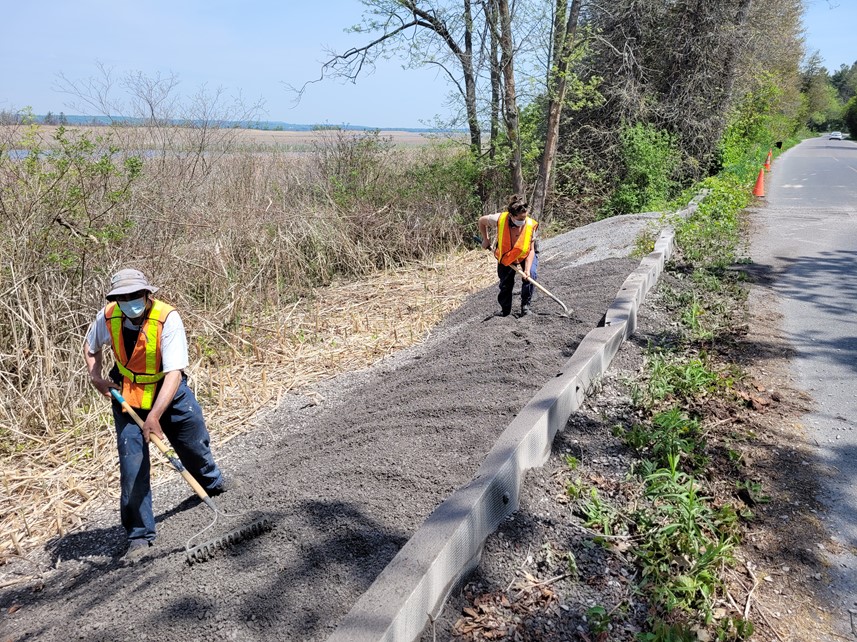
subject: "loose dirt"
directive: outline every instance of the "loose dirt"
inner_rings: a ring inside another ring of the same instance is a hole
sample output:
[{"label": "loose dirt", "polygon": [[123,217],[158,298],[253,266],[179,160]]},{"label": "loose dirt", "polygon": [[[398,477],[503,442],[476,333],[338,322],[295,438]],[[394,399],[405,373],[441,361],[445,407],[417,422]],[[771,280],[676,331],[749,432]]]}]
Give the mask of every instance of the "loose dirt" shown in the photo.
[{"label": "loose dirt", "polygon": [[[115,506],[95,513],[84,528],[50,543],[40,554],[8,562],[0,579],[0,640],[323,640],[435,507],[471,477],[512,417],[572,354],[582,337],[597,324],[637,260],[610,257],[610,248],[625,257],[646,219],[640,218],[624,236],[618,220],[546,245],[540,275],[545,286],[575,310],[571,319],[560,317],[557,304],[540,296],[530,317],[497,317],[494,287],[472,295],[420,346],[286,400],[260,428],[215,453],[224,469],[242,479],[242,487],[216,499],[223,510],[244,514],[220,525],[220,531],[267,514],[276,523],[272,532],[240,544],[202,564],[186,565],[184,543],[211,520],[209,511],[192,496],[177,476],[154,491],[159,537],[150,557],[130,568],[115,559],[125,547]],[[569,475],[582,476],[612,497],[623,494],[631,456],[609,428],[627,417],[630,380],[639,371],[646,342],[667,332],[674,323],[666,309],[644,305],[639,334],[623,348],[598,390],[558,437],[550,463],[527,476],[521,510],[488,541],[482,566],[452,598],[426,639],[589,640],[588,608],[601,605],[613,616],[622,611],[609,640],[632,640],[645,618],[647,606],[632,594],[633,563],[623,546],[602,548],[571,514],[564,490]],[[735,608],[760,608],[772,627],[757,639],[818,639],[796,633],[825,622],[810,593],[824,570],[814,549],[822,541],[813,514],[814,469],[792,421],[806,401],[787,387],[786,353],[772,341],[747,364],[757,368],[755,396],[768,402],[729,419],[740,424],[747,476],[763,477],[771,502],[753,507],[759,520],[750,524],[732,586]],[[573,474],[564,460],[569,453],[582,463]]]},{"label": "loose dirt", "polygon": [[184,542],[210,522],[210,512],[194,498],[178,476],[154,491],[159,536],[149,558],[130,568],[116,561],[125,544],[114,506],[93,515],[85,528],[50,543],[42,554],[8,563],[0,583],[15,582],[1,593],[0,640],[234,639],[239,640],[322,640],[435,507],[472,476],[499,435],[518,411],[572,354],[581,337],[597,325],[625,278],[639,263],[630,259],[598,260],[591,247],[599,242],[590,238],[582,250],[571,250],[593,262],[561,270],[557,248],[546,252],[541,272],[542,283],[574,309],[573,319],[560,317],[558,305],[544,296],[537,299],[531,317],[496,317],[496,290],[492,287],[468,298],[421,346],[401,353],[369,369],[342,377],[302,396],[292,395],[267,418],[266,427],[234,440],[217,455],[222,467],[242,479],[242,487],[216,499],[223,510],[244,515],[221,524],[223,530],[267,514],[276,523],[272,532],[243,543],[205,563],[188,566],[184,560]]},{"label": "loose dirt", "polygon": [[[678,324],[665,301],[664,288],[676,292],[687,288],[687,282],[668,272],[640,309],[638,333],[622,346],[608,371],[555,440],[550,460],[541,468],[529,472],[521,493],[521,509],[487,540],[479,568],[456,590],[421,640],[630,641],[646,630],[650,606],[634,588],[641,580],[631,544],[633,537],[600,538],[600,531],[584,525],[588,518],[568,492],[570,485],[586,494],[592,489],[619,513],[632,514],[640,497],[632,470],[637,459],[613,427],[629,427],[641,420],[629,402],[644,368],[645,353],[649,346],[669,344]],[[726,590],[715,597],[715,621],[746,616],[756,624],[753,640],[827,641],[847,639],[848,626],[824,589],[829,581],[824,550],[834,545],[822,528],[817,481],[820,471],[800,421],[811,402],[808,396],[794,387],[788,368],[792,350],[779,332],[777,312],[769,291],[757,286],[750,291],[749,318],[735,326],[733,335],[711,352],[740,366],[744,374],[735,383],[738,405],[703,401],[710,464],[704,482],[715,506],[730,503],[747,514],[742,523],[742,543],[734,550],[734,563],[723,569]],[[738,491],[736,481],[755,482],[761,490],[754,497]]]}]

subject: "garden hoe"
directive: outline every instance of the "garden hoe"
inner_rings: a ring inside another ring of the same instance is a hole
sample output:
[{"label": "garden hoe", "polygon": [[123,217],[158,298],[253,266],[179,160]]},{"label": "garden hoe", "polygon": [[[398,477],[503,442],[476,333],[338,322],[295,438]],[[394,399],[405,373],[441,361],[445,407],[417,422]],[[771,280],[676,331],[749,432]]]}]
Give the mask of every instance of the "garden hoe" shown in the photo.
[{"label": "garden hoe", "polygon": [[[528,280],[538,289],[561,306],[565,313],[560,316],[570,317],[572,310],[568,308],[565,304],[534,279],[527,279],[524,274],[523,270],[518,265],[511,265],[510,267],[521,276],[523,280]],[[480,236],[474,235],[473,240],[481,246],[483,241]],[[492,250],[488,247],[488,251],[493,254]]]},{"label": "garden hoe", "polygon": [[[188,540],[185,547],[187,563],[203,562],[214,556],[218,549],[223,549],[230,545],[259,535],[271,529],[273,525],[270,519],[263,518],[233,530],[222,536],[197,544],[191,544],[194,540],[216,525],[220,517],[229,518],[237,517],[241,514],[229,514],[219,509],[213,500],[186,469],[177,456],[174,450],[155,434],[150,433],[150,439],[191,487],[203,503],[210,508],[214,515],[213,521],[207,526]],[[133,419],[142,430],[144,422],[140,417],[116,389],[111,389],[112,396]]]}]

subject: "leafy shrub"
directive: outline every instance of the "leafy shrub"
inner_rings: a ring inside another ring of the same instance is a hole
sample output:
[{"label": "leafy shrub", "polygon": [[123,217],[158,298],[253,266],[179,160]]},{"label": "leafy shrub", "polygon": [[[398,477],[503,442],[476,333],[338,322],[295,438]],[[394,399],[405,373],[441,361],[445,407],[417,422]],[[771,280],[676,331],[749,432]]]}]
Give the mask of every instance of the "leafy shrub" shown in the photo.
[{"label": "leafy shrub", "polygon": [[852,139],[857,139],[857,96],[850,99],[846,105],[844,114],[844,118],[846,126]]},{"label": "leafy shrub", "polygon": [[624,214],[628,213],[659,210],[666,207],[675,187],[671,177],[678,164],[679,157],[674,136],[649,124],[638,123],[632,126],[623,126],[620,134],[622,142],[622,157],[625,168],[625,174],[610,202],[609,208],[613,214]]}]

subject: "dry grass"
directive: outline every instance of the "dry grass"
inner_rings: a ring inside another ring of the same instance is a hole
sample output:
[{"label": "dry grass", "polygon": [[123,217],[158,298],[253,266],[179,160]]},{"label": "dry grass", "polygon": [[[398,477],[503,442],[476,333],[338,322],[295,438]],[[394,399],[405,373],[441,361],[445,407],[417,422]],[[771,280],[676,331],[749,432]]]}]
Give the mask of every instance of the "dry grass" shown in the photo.
[{"label": "dry grass", "polygon": [[[309,151],[338,133],[336,129],[309,131],[285,131],[246,129],[223,130],[228,136],[232,149],[267,151]],[[396,147],[418,147],[431,144],[437,140],[452,139],[468,144],[466,137],[460,134],[434,133],[426,133],[396,130],[380,130],[380,136],[389,139]],[[128,127],[126,131],[129,137],[134,139],[145,149],[156,146],[161,142],[153,132],[152,128]],[[41,124],[40,128],[48,142],[56,133],[58,126]],[[92,131],[98,133],[102,128],[106,131],[108,127],[65,126],[68,131]],[[351,136],[362,136],[365,132],[354,130],[343,132]],[[15,132],[19,141],[23,130],[19,129]]]},{"label": "dry grass", "polygon": [[[243,151],[248,144],[246,131],[175,127],[62,129],[23,126],[0,128],[0,318],[0,503],[0,556],[24,555],[50,538],[79,527],[93,504],[109,499],[117,486],[114,440],[109,405],[89,387],[81,356],[82,338],[100,306],[108,276],[125,265],[141,269],[161,290],[158,295],[179,309],[190,339],[192,383],[204,407],[216,444],[250,428],[259,409],[273,407],[287,391],[304,389],[323,379],[370,365],[381,357],[419,341],[465,295],[494,279],[481,253],[455,253],[472,217],[472,188],[458,148],[398,145],[376,134],[314,132],[309,153]],[[3,149],[29,149],[28,156],[5,157]],[[287,132],[270,133],[288,139]]]},{"label": "dry grass", "polygon": [[[296,301],[280,314],[261,319],[253,329],[249,350],[237,352],[228,364],[214,365],[198,354],[190,369],[191,381],[202,403],[216,447],[253,428],[258,411],[276,407],[283,395],[291,391],[311,391],[313,384],[345,372],[361,369],[388,355],[424,340],[428,332],[469,294],[494,282],[494,274],[481,251],[452,254],[400,270],[380,272],[362,280],[315,289],[310,297]],[[74,417],[73,428],[59,432],[49,440],[32,437],[39,447],[0,457],[0,563],[5,556],[23,556],[55,537],[82,527],[90,510],[118,497],[118,468],[109,406],[90,393],[93,406]],[[155,467],[156,480],[175,474],[163,463]],[[204,323],[190,319],[188,326],[202,328]],[[191,345],[198,344],[191,329]]]}]

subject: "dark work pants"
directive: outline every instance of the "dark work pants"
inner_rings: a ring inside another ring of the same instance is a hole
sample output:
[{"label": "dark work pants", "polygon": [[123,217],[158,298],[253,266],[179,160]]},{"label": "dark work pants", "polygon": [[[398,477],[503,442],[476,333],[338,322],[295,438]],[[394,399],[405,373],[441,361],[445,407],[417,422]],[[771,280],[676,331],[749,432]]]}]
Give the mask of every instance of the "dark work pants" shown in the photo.
[{"label": "dark work pants", "polygon": [[[516,274],[514,268],[510,266],[505,266],[498,262],[497,274],[500,280],[499,285],[498,303],[500,304],[501,312],[505,315],[511,313],[513,292]],[[522,279],[521,296],[521,307],[529,306],[532,300],[535,288],[531,281]],[[538,254],[535,254],[530,272],[532,279],[537,280]],[[519,266],[523,271],[523,265]]]},{"label": "dark work pants", "polygon": [[[148,445],[144,442],[141,430],[128,413],[124,413],[118,404],[113,403],[113,413],[116,427],[120,469],[121,496],[120,501],[120,518],[129,540],[138,539],[154,540],[156,533],[150,482],[150,462]],[[162,430],[184,466],[207,492],[222,484],[222,476],[210,450],[210,439],[200,407],[194,395],[183,376],[173,401],[160,419]],[[137,410],[143,421],[149,412]]]}]

